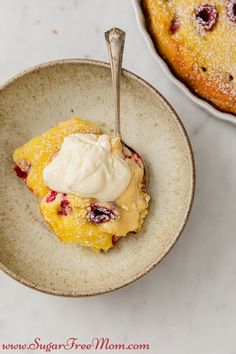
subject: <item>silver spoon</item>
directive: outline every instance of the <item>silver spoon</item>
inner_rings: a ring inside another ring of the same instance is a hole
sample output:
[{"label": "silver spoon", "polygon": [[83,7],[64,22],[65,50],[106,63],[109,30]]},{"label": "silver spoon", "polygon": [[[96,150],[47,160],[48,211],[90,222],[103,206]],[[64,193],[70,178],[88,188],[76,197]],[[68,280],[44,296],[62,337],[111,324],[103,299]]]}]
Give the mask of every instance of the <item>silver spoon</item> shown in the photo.
[{"label": "silver spoon", "polygon": [[[105,38],[107,45],[112,76],[113,87],[113,91],[115,103],[115,136],[120,138],[122,142],[133,154],[137,154],[137,156],[141,156],[137,152],[123,141],[121,137],[120,120],[120,81],[122,65],[123,54],[125,39],[125,32],[118,28],[113,28],[105,32]],[[146,168],[142,159],[141,158],[144,168],[144,179],[146,185],[147,183],[147,173]]]}]

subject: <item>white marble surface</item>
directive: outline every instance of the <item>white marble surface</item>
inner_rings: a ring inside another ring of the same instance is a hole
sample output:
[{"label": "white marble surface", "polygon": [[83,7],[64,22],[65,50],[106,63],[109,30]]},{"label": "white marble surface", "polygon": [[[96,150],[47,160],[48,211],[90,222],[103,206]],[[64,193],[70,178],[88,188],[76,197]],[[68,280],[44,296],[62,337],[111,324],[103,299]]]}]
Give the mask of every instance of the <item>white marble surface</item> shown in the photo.
[{"label": "white marble surface", "polygon": [[[53,59],[76,57],[93,58],[106,60],[107,55],[102,32],[113,26],[119,26],[127,31],[127,43],[125,51],[124,66],[145,78],[163,93],[181,116],[190,136],[195,154],[197,173],[197,183],[196,196],[190,219],[181,238],[166,259],[153,271],[138,281],[116,292],[92,298],[74,299],[53,297],[30,290],[1,273],[0,312],[0,342],[30,342],[36,337],[41,337],[44,342],[62,342],[69,337],[78,337],[82,342],[97,336],[110,337],[112,341],[130,343],[149,342],[151,346],[150,353],[161,354],[212,354],[236,354],[235,322],[236,316],[236,236],[235,232],[236,212],[236,191],[235,187],[236,173],[236,128],[230,124],[219,121],[202,111],[193,104],[176,88],[165,77],[149,53],[136,25],[133,9],[130,0],[0,0],[0,34],[1,52],[0,59],[0,79],[1,83],[15,74],[33,65]],[[59,31],[56,35],[53,30]]]}]

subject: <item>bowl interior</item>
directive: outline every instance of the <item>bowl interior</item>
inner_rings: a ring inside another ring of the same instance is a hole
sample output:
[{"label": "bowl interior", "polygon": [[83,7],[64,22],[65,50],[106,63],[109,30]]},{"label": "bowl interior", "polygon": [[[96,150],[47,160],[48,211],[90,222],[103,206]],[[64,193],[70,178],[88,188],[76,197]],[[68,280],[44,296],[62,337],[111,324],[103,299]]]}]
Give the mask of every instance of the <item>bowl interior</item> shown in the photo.
[{"label": "bowl interior", "polygon": [[151,196],[150,213],[145,222],[143,230],[140,234],[122,239],[118,246],[106,254],[99,254],[72,244],[63,245],[49,229],[40,216],[37,198],[32,195],[21,180],[17,179],[12,169],[12,154],[15,148],[61,121],[76,115],[84,119],[97,122],[105,133],[113,133],[113,107],[111,77],[109,67],[102,63],[75,60],[48,64],[27,72],[9,83],[2,88],[0,96],[0,123],[1,127],[0,140],[1,146],[0,183],[1,195],[0,211],[1,219],[0,244],[0,261],[4,270],[17,279],[40,290],[61,295],[89,295],[103,292],[120,287],[139,277],[161,260],[177,239],[186,220],[191,204],[194,189],[193,164],[190,148],[184,131],[175,114],[162,97],[146,83],[129,72],[124,72],[122,78],[121,109],[122,131],[124,140],[142,155],[147,165],[149,173],[149,192]]}]

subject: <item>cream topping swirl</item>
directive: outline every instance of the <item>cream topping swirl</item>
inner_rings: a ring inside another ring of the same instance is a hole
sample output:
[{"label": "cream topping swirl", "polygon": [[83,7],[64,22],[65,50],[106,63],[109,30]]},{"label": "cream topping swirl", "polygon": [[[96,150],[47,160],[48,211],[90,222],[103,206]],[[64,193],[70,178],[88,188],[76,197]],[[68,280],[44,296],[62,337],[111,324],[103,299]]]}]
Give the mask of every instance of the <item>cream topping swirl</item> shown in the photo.
[{"label": "cream topping swirl", "polygon": [[51,189],[58,192],[78,195],[79,197],[95,198],[101,201],[114,201],[122,194],[129,184],[131,177],[131,172],[127,161],[117,155],[112,153],[112,142],[114,138],[107,135],[102,135],[98,136],[94,134],[76,134],[65,137],[59,152],[45,168],[43,172],[43,178],[46,185]]}]

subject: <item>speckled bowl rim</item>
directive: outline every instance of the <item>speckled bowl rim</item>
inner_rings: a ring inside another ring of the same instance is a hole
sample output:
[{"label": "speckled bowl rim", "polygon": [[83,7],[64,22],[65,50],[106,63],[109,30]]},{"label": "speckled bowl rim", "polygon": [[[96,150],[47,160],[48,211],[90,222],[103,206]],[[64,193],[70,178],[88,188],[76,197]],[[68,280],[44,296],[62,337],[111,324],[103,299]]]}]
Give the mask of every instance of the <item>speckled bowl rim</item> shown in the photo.
[{"label": "speckled bowl rim", "polygon": [[225,112],[221,111],[216,108],[210,103],[196,95],[179,79],[175,76],[169,67],[166,62],[158,53],[155,46],[150,34],[147,29],[144,15],[141,4],[141,0],[131,0],[135,11],[135,16],[137,21],[138,27],[145,41],[150,52],[155,59],[158,63],[168,78],[178,87],[196,104],[217,118],[231,123],[236,125],[236,116],[232,114]]},{"label": "speckled bowl rim", "polygon": [[[189,216],[193,202],[195,190],[195,165],[193,153],[189,137],[181,120],[169,102],[152,86],[146,81],[137,75],[125,69],[122,69],[122,74],[134,80],[145,87],[150,92],[160,100],[167,108],[179,127],[183,134],[188,152],[190,164],[189,166],[190,170],[190,191],[186,211],[182,222],[177,231],[175,236],[163,252],[158,256],[156,260],[149,265],[143,270],[129,279],[119,284],[115,287],[87,294],[87,293],[76,291],[69,291],[67,292],[59,290],[51,289],[47,287],[43,287],[25,279],[9,269],[3,264],[0,261],[0,269],[12,278],[24,285],[30,288],[47,294],[68,297],[81,297],[92,296],[107,293],[121,288],[133,282],[143,276],[155,267],[170,251],[180,236],[185,226]],[[21,72],[10,79],[0,86],[0,92],[16,81],[24,76],[38,71],[44,68],[58,65],[71,64],[82,64],[100,66],[104,68],[110,68],[109,64],[105,62],[96,60],[75,58],[77,59],[62,59],[46,62],[35,66]]]}]

